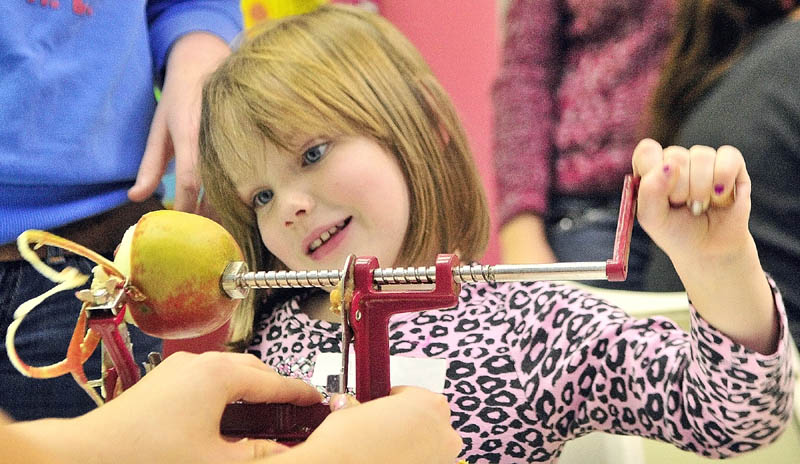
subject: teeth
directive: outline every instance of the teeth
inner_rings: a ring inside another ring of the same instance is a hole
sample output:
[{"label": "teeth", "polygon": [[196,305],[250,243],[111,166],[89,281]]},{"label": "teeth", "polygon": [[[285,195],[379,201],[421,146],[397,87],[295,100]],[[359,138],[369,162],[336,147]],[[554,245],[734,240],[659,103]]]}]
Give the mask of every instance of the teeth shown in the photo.
[{"label": "teeth", "polygon": [[324,243],[326,242],[334,235],[345,226],[345,221],[332,227],[326,231],[322,232],[319,238],[313,241],[309,247],[309,251],[312,252],[318,248]]}]

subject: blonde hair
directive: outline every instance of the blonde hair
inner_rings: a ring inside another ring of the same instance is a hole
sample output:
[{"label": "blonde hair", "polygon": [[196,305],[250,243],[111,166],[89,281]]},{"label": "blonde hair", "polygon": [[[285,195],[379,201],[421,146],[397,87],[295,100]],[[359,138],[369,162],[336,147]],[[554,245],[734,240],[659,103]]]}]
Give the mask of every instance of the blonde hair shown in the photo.
[{"label": "blonde hair", "polygon": [[[462,128],[449,99],[414,46],[387,21],[377,15],[352,7],[326,5],[311,13],[269,23],[252,33],[210,78],[204,87],[200,133],[201,173],[209,200],[221,216],[221,221],[240,243],[252,270],[286,269],[284,265],[263,246],[253,210],[239,199],[229,173],[234,169],[246,169],[254,163],[253,154],[262,152],[266,142],[288,149],[297,133],[371,137],[396,156],[409,186],[411,219],[398,261],[381,265],[410,266],[431,265],[437,253],[458,252],[464,262],[480,259],[487,243],[489,227],[488,210],[484,192]],[[231,343],[247,343],[252,333],[254,306],[252,298],[243,304],[232,321]]]}]

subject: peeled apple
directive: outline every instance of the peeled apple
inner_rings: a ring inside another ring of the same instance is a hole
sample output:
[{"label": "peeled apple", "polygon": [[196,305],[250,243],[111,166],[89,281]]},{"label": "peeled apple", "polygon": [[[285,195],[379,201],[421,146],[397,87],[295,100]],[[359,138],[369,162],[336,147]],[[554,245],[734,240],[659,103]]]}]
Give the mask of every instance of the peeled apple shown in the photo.
[{"label": "peeled apple", "polygon": [[128,299],[128,311],[135,324],[145,333],[164,339],[192,338],[212,332],[230,319],[239,301],[230,298],[221,290],[220,281],[226,265],[232,261],[243,261],[242,252],[231,235],[219,224],[202,216],[171,210],[161,210],[146,214],[126,232],[115,254],[114,263],[141,297]]}]

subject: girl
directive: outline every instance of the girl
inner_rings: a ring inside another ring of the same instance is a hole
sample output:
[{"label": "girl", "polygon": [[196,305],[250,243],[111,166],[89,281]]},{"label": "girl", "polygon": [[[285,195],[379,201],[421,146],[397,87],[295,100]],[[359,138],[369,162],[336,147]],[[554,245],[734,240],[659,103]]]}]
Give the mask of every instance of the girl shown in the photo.
[{"label": "girl", "polygon": [[[665,319],[636,320],[604,302],[571,287],[547,282],[463,285],[458,306],[445,310],[406,314],[393,318],[389,331],[392,355],[447,360],[443,390],[450,402],[453,425],[464,441],[463,458],[470,462],[506,462],[555,461],[565,441],[595,430],[657,438],[708,456],[728,456],[776,439],[790,416],[792,382],[781,299],[761,269],[748,225],[750,183],[740,154],[733,148],[662,148],[652,140],[644,140],[634,151],[634,171],[640,175],[639,220],[677,266],[694,305],[692,334],[687,334]],[[209,197],[247,254],[252,269],[338,269],[347,254],[376,256],[383,267],[431,265],[437,253],[457,252],[465,263],[480,258],[487,236],[487,209],[461,128],[447,97],[414,47],[382,18],[356,9],[332,6],[269,25],[254,35],[222,65],[205,86],[201,127],[201,168]],[[233,323],[232,341],[281,371],[308,373],[321,353],[339,351],[339,327],[328,310],[328,294],[306,290],[298,294],[273,294],[244,308]],[[734,204],[722,205],[736,186]]]}]

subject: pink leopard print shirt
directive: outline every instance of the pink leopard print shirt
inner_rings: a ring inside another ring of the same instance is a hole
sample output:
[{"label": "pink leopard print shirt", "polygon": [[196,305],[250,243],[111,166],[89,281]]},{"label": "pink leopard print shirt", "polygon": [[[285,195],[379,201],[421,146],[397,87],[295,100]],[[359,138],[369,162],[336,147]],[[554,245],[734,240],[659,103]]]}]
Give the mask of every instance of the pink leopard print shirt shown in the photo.
[{"label": "pink leopard print shirt", "polygon": [[[791,414],[793,382],[785,317],[780,296],[775,292],[782,333],[777,353],[765,356],[745,349],[711,327],[692,310],[692,332],[687,334],[665,318],[635,319],[615,307],[580,290],[556,283],[463,284],[457,308],[404,314],[392,318],[389,335],[391,355],[448,359],[444,392],[450,401],[453,425],[465,441],[462,457],[471,463],[555,462],[565,442],[595,430],[655,438],[710,457],[728,456],[768,443],[779,437]],[[249,351],[280,371],[294,370],[310,376],[317,352],[339,352],[340,325],[311,319],[299,311],[298,300],[293,298],[256,322],[254,341]]]}]

